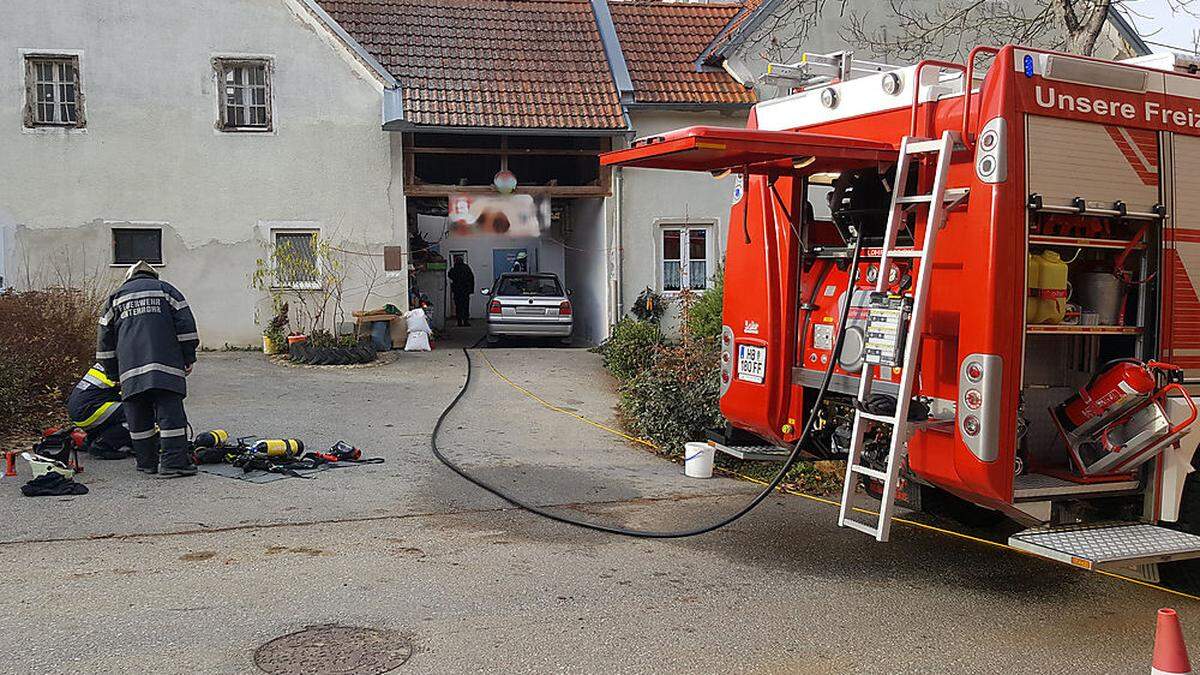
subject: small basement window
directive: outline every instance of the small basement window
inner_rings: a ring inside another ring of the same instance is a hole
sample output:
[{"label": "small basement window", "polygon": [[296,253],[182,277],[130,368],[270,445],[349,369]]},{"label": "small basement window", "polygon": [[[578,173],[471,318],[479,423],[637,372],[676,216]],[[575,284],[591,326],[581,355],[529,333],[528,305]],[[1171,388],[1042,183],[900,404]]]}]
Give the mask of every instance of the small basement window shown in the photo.
[{"label": "small basement window", "polygon": [[218,125],[223,131],[270,131],[272,127],[271,92],[270,87],[270,61],[266,59],[230,59],[218,58],[213,61],[217,79],[220,115]]},{"label": "small basement window", "polygon": [[80,82],[79,57],[72,55],[38,55],[26,55],[26,106],[24,118],[26,127],[84,127],[83,103]]},{"label": "small basement window", "polygon": [[298,289],[319,288],[319,276],[317,248],[317,232],[310,230],[277,230],[273,232],[275,250],[276,280],[280,287]]},{"label": "small basement window", "polygon": [[162,230],[158,228],[112,228],[112,237],[113,255],[112,260],[114,265],[131,265],[141,261],[156,265],[163,265],[162,244]]}]

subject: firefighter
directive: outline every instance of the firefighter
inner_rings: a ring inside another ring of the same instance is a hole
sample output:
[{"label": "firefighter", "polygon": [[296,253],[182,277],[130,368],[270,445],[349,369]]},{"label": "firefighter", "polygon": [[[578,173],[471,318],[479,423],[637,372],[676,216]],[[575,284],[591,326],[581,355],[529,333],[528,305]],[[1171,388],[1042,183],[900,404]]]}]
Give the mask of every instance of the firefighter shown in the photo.
[{"label": "firefighter", "polygon": [[517,253],[511,270],[510,271],[514,273],[523,273],[528,272],[527,255],[526,251],[522,250]]},{"label": "firefighter", "polygon": [[67,400],[67,410],[73,424],[86,432],[85,448],[93,458],[106,460],[124,459],[131,454],[131,440],[126,425],[119,384],[107,375],[100,363],[91,367],[72,391]]},{"label": "firefighter", "polygon": [[197,471],[188,451],[187,422],[183,401],[186,395],[186,376],[191,373],[199,341],[193,315],[184,296],[170,284],[160,280],[157,271],[143,260],[129,268],[124,283],[106,300],[99,322],[97,358],[107,373],[118,373],[124,410],[139,471],[165,478],[194,475]]},{"label": "firefighter", "polygon": [[461,327],[470,325],[469,318],[470,296],[472,295],[475,282],[473,272],[464,259],[459,257],[448,273],[451,283],[451,289],[455,310],[457,325]]}]

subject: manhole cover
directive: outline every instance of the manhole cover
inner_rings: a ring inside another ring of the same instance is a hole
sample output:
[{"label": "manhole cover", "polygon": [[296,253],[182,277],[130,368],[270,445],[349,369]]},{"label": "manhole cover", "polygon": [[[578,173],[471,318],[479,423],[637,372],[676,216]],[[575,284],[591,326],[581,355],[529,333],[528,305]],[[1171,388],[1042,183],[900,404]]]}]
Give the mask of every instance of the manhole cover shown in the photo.
[{"label": "manhole cover", "polygon": [[325,625],[311,627],[279,637],[264,644],[255,651],[255,665],[264,672],[279,675],[330,675],[351,674],[376,675],[388,672],[404,664],[412,654],[412,644],[400,634],[367,628]]}]

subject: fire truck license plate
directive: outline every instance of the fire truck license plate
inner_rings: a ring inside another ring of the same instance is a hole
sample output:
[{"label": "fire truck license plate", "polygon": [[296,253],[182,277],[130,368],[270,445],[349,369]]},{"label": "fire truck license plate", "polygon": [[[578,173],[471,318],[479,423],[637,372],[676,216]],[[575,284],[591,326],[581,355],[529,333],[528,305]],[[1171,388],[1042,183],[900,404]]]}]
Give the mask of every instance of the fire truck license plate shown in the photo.
[{"label": "fire truck license plate", "polygon": [[765,365],[766,347],[746,345],[739,345],[738,356],[738,379],[754,383],[764,383]]}]

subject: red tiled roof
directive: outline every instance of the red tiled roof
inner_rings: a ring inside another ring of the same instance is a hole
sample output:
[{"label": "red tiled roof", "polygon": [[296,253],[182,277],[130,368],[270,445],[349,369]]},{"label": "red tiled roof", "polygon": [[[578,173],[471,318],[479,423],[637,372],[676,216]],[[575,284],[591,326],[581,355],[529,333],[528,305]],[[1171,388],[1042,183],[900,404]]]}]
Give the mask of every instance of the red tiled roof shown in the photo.
[{"label": "red tiled roof", "polygon": [[743,5],[728,3],[701,4],[671,2],[614,2],[610,6],[619,41],[632,79],[637,103],[732,104],[752,104],[756,100],[752,91],[737,82],[725,71],[697,72],[694,64],[696,59],[717,34],[742,10]]},{"label": "red tiled roof", "polygon": [[708,62],[713,54],[718,50],[724,47],[737,36],[740,30],[755,11],[763,4],[764,0],[745,0],[741,5],[745,9],[735,16],[722,33],[716,36],[711,42],[698,51],[704,62]]},{"label": "red tiled roof", "polygon": [[398,80],[403,90],[405,120],[417,125],[505,128],[624,129],[626,125],[589,1],[585,0],[319,0],[324,9]]}]

